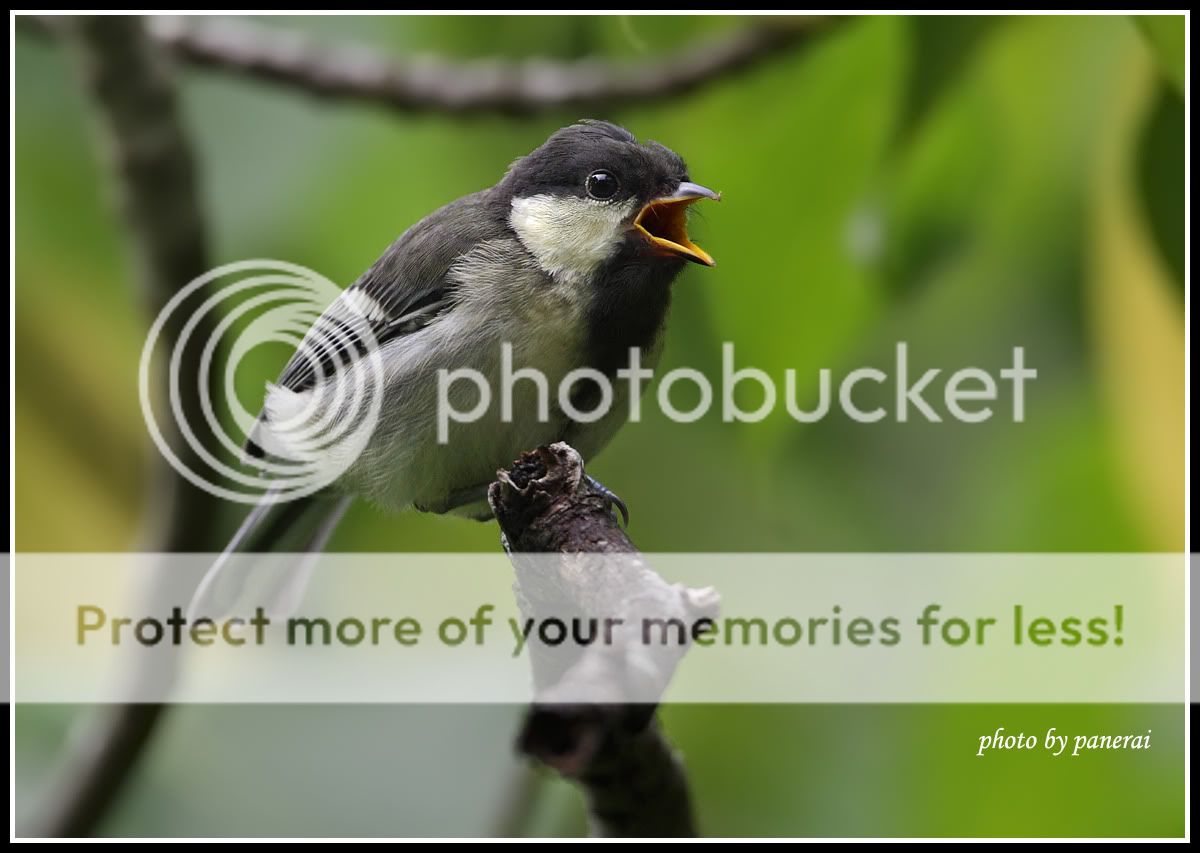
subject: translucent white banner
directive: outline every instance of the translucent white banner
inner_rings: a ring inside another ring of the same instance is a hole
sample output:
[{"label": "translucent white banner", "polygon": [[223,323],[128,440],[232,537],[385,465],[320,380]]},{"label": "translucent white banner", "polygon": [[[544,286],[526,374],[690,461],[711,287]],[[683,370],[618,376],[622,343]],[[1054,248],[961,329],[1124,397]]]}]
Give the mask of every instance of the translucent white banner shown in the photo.
[{"label": "translucent white banner", "polygon": [[775,702],[1183,702],[1186,558],[1179,555],[1031,554],[764,554],[524,555],[517,570],[505,555],[365,554],[246,555],[227,565],[197,611],[193,591],[217,555],[95,554],[20,554],[15,556],[15,691],[19,702],[143,701],[273,703]]}]

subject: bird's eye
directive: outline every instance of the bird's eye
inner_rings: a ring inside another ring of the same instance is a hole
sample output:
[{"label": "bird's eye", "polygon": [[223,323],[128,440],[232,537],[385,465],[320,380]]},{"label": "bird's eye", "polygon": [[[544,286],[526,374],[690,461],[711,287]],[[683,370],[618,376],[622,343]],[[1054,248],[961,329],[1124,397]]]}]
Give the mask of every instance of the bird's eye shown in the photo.
[{"label": "bird's eye", "polygon": [[590,174],[586,182],[586,190],[592,198],[600,200],[610,200],[616,195],[619,189],[619,183],[615,175],[605,170],[599,170]]}]

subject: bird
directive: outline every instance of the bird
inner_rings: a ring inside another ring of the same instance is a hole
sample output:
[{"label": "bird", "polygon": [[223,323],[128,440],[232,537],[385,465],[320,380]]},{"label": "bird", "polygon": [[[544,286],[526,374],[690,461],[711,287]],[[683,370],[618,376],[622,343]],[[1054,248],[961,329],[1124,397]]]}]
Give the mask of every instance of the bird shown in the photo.
[{"label": "bird", "polygon": [[[348,389],[378,381],[378,417],[365,442],[330,457],[341,473],[322,493],[283,503],[267,498],[252,510],[197,590],[192,609],[221,609],[214,601],[233,552],[270,550],[296,528],[304,535],[299,550],[320,552],[349,503],[356,497],[390,510],[416,509],[483,519],[491,517],[485,494],[497,471],[528,450],[557,441],[568,442],[587,462],[600,452],[627,419],[629,383],[612,383],[612,402],[598,420],[570,415],[593,411],[603,392],[596,378],[613,378],[636,349],[642,368],[654,369],[661,355],[673,284],[687,264],[714,267],[714,259],[687,235],[688,208],[702,199],[720,200],[720,194],[692,181],[684,158],[657,141],[641,141],[618,124],[589,118],[559,129],[535,150],[514,160],[497,184],[444,205],[407,229],[317,319],[266,394],[263,411],[245,443],[244,458],[251,463],[286,454],[285,440],[272,428],[305,410],[337,423]],[[499,380],[506,346],[514,369],[533,369],[546,378],[551,391],[544,407],[535,381],[514,381],[508,420],[495,405],[477,421],[452,423],[444,437],[436,434],[437,372],[469,368],[494,384]],[[567,375],[582,369],[593,379],[573,384],[569,407],[560,405],[553,392]],[[616,494],[588,475],[588,482],[628,520],[628,509]],[[376,355],[365,358],[368,339]]]}]

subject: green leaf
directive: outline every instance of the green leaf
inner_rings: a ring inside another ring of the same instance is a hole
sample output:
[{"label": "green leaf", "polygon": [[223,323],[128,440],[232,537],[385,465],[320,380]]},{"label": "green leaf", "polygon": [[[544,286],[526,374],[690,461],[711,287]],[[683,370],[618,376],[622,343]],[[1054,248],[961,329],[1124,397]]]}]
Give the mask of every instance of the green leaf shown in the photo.
[{"label": "green leaf", "polygon": [[1137,178],[1140,196],[1150,231],[1181,295],[1184,281],[1184,246],[1185,242],[1184,205],[1185,182],[1184,173],[1185,116],[1183,100],[1173,91],[1161,85],[1154,106],[1145,121],[1138,144]]},{"label": "green leaf", "polygon": [[993,16],[921,16],[908,20],[911,27],[912,60],[905,106],[897,127],[897,136],[902,139],[915,129],[945,91],[961,78],[963,70],[985,39],[1005,18]]},{"label": "green leaf", "polygon": [[1134,17],[1136,24],[1150,45],[1162,72],[1178,93],[1183,94],[1186,74],[1185,61],[1185,42],[1184,17],[1179,15],[1140,15]]}]

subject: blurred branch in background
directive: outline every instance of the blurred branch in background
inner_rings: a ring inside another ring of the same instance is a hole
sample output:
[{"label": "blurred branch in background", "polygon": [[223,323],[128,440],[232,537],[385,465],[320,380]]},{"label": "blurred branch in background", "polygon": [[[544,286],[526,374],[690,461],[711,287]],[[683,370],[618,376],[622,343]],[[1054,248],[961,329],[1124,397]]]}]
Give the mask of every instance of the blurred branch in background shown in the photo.
[{"label": "blurred branch in background", "polygon": [[[140,279],[145,310],[153,318],[179,290],[209,270],[207,233],[202,217],[194,155],[180,119],[171,68],[162,53],[147,37],[140,18],[116,17],[80,18],[69,23],[84,83],[94,105],[101,141],[115,177],[115,191],[124,216],[131,248],[131,260]],[[151,510],[160,514],[146,533],[150,550],[177,552],[209,550],[215,542],[216,499],[163,465],[158,466],[159,479]],[[201,388],[200,346],[184,349],[183,357],[196,367],[179,371],[181,420],[187,423],[204,423],[203,395],[218,399],[222,392],[217,372],[208,372],[209,388]],[[205,297],[199,293],[172,315],[163,339],[173,343]],[[172,448],[186,467],[196,470],[204,468],[197,451],[177,431],[169,438]],[[214,317],[207,313],[200,317],[195,339],[216,338]],[[216,438],[202,435],[209,453],[221,450]]]},{"label": "blurred branch in background", "polygon": [[[554,110],[593,110],[678,96],[804,44],[836,22],[836,18],[783,18],[766,20],[660,59],[620,65],[599,58],[566,63],[545,60],[456,62],[430,57],[397,61],[361,45],[322,45],[295,33],[228,18],[155,17],[148,20],[148,30],[156,42],[181,60],[294,88],[317,96],[361,100],[408,112],[433,112],[457,114],[488,112],[518,115]],[[62,19],[48,16],[23,16],[17,19],[30,29],[57,34],[63,27]]]},{"label": "blurred branch in background", "polygon": [[[153,316],[183,287],[207,270],[207,239],[200,211],[193,155],[179,117],[174,85],[163,52],[147,37],[141,19],[134,17],[84,17],[63,22],[64,31],[77,55],[83,82],[95,106],[99,129],[111,161],[148,312]],[[90,834],[118,794],[166,707],[158,704],[112,704],[83,719],[69,740],[32,831],[35,835],[80,836]],[[210,550],[217,538],[218,507],[213,497],[181,478],[163,461],[156,468],[145,547],[150,551],[189,552]],[[203,422],[198,346],[190,355],[196,368],[179,370],[181,413],[188,422]],[[149,686],[138,689],[141,695],[165,694],[175,676],[175,660],[164,658],[161,668],[122,674]],[[153,613],[154,601],[179,599],[179,591],[190,589],[198,579],[176,572],[159,572],[154,576],[165,578],[171,587],[141,589]],[[176,453],[192,467],[197,452],[177,433],[169,438]],[[176,339],[193,310],[183,308],[163,334],[169,342]],[[200,328],[197,340],[214,336],[212,328]]]},{"label": "blurred branch in background", "polygon": [[[687,778],[682,762],[658,727],[655,704],[646,704],[645,696],[662,696],[688,646],[670,643],[652,648],[641,634],[648,619],[689,626],[716,615],[720,597],[711,589],[691,589],[668,583],[648,566],[616,520],[606,498],[594,491],[584,476],[583,460],[571,446],[559,443],[524,454],[490,486],[489,498],[517,576],[515,591],[524,619],[537,622],[575,612],[582,621],[621,616],[622,621],[603,642],[586,646],[582,654],[565,658],[530,641],[536,699],[517,738],[520,750],[578,783],[585,792],[593,834],[606,837],[688,837],[696,835]],[[531,555],[561,554],[557,572],[553,563]]]}]

